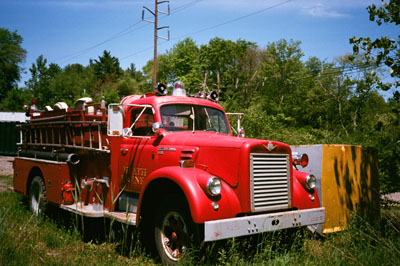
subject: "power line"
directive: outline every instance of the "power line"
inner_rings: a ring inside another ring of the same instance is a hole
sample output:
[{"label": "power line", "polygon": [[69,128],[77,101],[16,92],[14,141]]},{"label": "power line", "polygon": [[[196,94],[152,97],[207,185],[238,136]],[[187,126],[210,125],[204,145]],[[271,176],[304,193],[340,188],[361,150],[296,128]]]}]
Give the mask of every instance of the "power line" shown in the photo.
[{"label": "power line", "polygon": [[[326,69],[330,72],[322,72],[318,75],[314,75],[306,77],[300,78],[301,79],[315,77],[327,77],[336,75],[341,74],[345,74],[349,75],[357,73],[361,73],[364,69],[365,70],[372,68],[378,68],[382,66],[376,66],[369,64],[364,64],[360,65],[347,67],[339,67]],[[329,71],[331,70],[333,70],[333,71]]]},{"label": "power line", "polygon": [[248,14],[243,16],[238,17],[219,24],[218,24],[208,27],[202,29],[183,36],[181,37],[172,38],[171,40],[174,40],[190,36],[206,31],[213,29],[232,23],[249,17],[266,11],[283,5],[288,3],[292,1],[293,0],[288,0],[283,2],[264,8],[259,10]]},{"label": "power line", "polygon": [[[249,17],[266,11],[283,5],[288,3],[292,1],[293,0],[288,0],[283,2],[264,8],[259,10],[239,17],[217,24],[209,27],[204,28],[194,32],[178,37],[172,38],[169,40],[175,40],[183,38],[190,36],[209,30],[229,24]],[[124,59],[131,57],[143,52],[152,48],[153,47],[149,47],[137,52],[129,55],[122,58],[121,60]],[[166,43],[167,42],[163,42],[159,44],[160,46]],[[191,1],[197,3],[203,0],[198,0],[200,1]]]},{"label": "power line", "polygon": [[198,3],[204,1],[202,0],[194,0],[190,2],[177,7],[176,8],[171,10],[171,12],[177,13],[183,11],[185,9],[189,8]]},{"label": "power line", "polygon": [[[79,57],[93,49],[94,49],[104,44],[124,36],[128,34],[141,29],[148,26],[148,24],[143,25],[142,27],[134,28],[134,27],[142,22],[142,20],[140,20],[135,23],[127,27],[119,32],[104,40],[94,45],[71,54],[60,57],[53,60],[51,61],[57,61],[66,58],[68,58],[60,62],[60,64],[63,64],[74,59]],[[171,10],[171,13],[176,13],[184,10],[191,7],[196,4],[204,0],[194,0],[192,1],[177,7],[176,8]],[[161,19],[162,19],[166,17],[162,17]]]},{"label": "power line", "polygon": [[61,59],[70,57],[70,58],[61,62],[60,64],[62,64],[78,57],[86,53],[91,50],[100,46],[106,43],[121,37],[131,32],[132,31],[127,31],[130,29],[142,22],[141,19],[134,24],[129,26],[123,30],[105,40],[98,43],[94,45],[79,51],[73,53],[69,55],[64,56],[54,59],[54,61],[56,61],[61,60]]}]

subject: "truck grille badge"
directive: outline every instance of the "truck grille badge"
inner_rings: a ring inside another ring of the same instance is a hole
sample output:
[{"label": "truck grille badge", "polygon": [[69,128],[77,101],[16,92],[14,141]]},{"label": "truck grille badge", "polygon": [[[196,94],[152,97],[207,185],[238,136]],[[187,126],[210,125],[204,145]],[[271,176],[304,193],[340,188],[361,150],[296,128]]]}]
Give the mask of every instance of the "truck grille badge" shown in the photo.
[{"label": "truck grille badge", "polygon": [[271,152],[278,146],[276,145],[274,146],[271,141],[268,143],[268,146],[262,145],[270,152]]}]

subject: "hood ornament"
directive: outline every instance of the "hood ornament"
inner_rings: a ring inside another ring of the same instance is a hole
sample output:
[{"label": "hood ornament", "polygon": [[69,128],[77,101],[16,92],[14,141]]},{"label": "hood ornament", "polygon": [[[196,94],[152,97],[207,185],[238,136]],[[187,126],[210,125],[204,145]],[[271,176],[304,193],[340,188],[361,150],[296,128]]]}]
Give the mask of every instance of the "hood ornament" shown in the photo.
[{"label": "hood ornament", "polygon": [[272,152],[276,147],[277,149],[277,145],[274,146],[272,142],[270,140],[267,146],[266,145],[262,145],[270,152]]}]

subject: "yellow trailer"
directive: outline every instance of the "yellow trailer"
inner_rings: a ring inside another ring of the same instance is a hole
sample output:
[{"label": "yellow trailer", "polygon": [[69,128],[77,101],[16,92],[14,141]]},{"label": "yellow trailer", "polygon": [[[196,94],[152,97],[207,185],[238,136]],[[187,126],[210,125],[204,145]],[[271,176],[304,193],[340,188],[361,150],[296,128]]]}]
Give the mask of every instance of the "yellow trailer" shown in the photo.
[{"label": "yellow trailer", "polygon": [[328,233],[342,230],[346,228],[353,214],[357,214],[372,219],[380,216],[380,204],[378,162],[376,149],[362,146],[344,145],[338,145],[308,145],[292,146],[292,152],[307,153],[309,157],[310,164],[302,170],[314,174],[317,178],[317,185],[322,206],[325,207],[326,213],[325,223],[315,229],[320,233]]}]

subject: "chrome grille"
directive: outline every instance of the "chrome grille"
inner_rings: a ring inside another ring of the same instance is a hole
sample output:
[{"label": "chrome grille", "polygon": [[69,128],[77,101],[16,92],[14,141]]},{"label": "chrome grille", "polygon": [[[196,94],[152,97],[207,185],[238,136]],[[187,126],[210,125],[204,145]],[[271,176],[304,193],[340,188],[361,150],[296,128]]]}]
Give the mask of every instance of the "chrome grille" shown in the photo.
[{"label": "chrome grille", "polygon": [[277,209],[290,208],[290,169],[289,154],[250,153],[250,176],[251,198],[251,205],[252,211],[256,212]]}]

